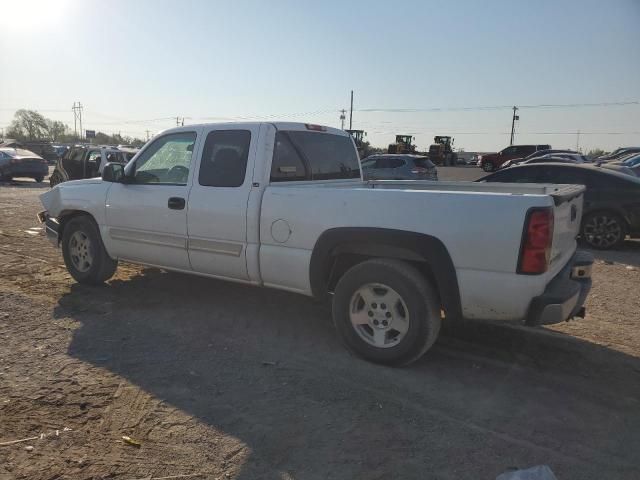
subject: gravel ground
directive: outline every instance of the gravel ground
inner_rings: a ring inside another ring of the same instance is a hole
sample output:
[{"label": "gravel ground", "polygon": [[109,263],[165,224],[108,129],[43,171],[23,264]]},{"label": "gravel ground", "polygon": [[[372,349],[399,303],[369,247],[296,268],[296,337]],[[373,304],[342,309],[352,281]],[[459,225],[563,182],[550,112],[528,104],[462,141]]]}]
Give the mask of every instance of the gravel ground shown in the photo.
[{"label": "gravel ground", "polygon": [[[640,301],[636,293],[640,280],[640,242],[628,241],[620,252],[596,253],[593,291],[587,302],[587,318],[548,328],[535,329],[479,322],[448,326],[432,351],[409,369],[392,369],[371,365],[347,354],[332,329],[328,308],[301,296],[122,264],[115,278],[105,287],[89,288],[75,284],[64,269],[61,255],[44,240],[35,218],[45,186],[26,181],[0,186],[0,442],[38,437],[0,448],[0,479],[132,479],[187,475],[191,478],[368,479],[490,479],[509,468],[548,463],[559,479],[640,479]],[[483,173],[472,168],[440,168],[441,179],[473,179]],[[141,443],[138,448],[122,440],[126,435]]]}]

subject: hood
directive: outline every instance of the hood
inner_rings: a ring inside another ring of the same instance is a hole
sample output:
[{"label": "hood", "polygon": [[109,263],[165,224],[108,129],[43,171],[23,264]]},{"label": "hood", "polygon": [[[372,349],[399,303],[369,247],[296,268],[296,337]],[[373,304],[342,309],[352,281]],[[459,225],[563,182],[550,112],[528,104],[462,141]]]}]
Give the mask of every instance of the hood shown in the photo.
[{"label": "hood", "polygon": [[40,195],[40,201],[50,216],[57,217],[66,208],[72,206],[78,209],[85,209],[81,206],[87,202],[87,189],[92,190],[104,184],[101,178],[93,178],[91,179],[84,179],[76,180],[60,183],[50,190]]}]

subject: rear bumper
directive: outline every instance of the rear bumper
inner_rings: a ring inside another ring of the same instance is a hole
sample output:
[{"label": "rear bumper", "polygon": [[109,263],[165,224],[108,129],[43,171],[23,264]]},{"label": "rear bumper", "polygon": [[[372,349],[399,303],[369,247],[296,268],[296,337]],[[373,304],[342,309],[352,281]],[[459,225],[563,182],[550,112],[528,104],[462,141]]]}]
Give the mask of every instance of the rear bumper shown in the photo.
[{"label": "rear bumper", "polygon": [[7,165],[2,169],[3,175],[11,175],[17,177],[23,177],[41,176],[45,177],[49,174],[48,165],[44,164],[18,164],[14,165]]},{"label": "rear bumper", "polygon": [[578,250],[567,264],[561,271],[547,286],[543,294],[533,299],[530,305],[525,324],[530,326],[554,324],[569,320],[574,317],[584,317],[585,313],[584,303],[591,288],[591,270],[594,259],[590,253]]},{"label": "rear bumper", "polygon": [[44,211],[37,214],[40,223],[44,223],[46,236],[49,241],[53,246],[58,247],[59,245],[59,228],[60,226],[56,219],[49,217],[48,212]]}]

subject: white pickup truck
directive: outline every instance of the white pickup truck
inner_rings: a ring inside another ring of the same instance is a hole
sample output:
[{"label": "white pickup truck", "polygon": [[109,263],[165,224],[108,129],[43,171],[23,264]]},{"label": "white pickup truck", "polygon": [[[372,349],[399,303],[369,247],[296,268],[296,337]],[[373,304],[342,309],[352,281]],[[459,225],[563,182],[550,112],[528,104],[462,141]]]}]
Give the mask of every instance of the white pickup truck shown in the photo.
[{"label": "white pickup truck", "polygon": [[65,264],[75,280],[93,285],[108,280],[122,261],[285,290],[332,301],[334,323],[342,340],[352,351],[371,361],[399,366],[416,360],[436,341],[442,319],[520,320],[529,325],[551,324],[584,315],[583,304],[591,285],[592,256],[575,250],[582,208],[583,186],[412,181],[363,181],[356,149],[347,132],[317,125],[293,123],[235,123],[186,126],[162,132],[145,146],[127,165],[107,164],[101,178],[70,181],[57,186],[40,197],[46,210],[38,214],[55,246],[61,246]]}]

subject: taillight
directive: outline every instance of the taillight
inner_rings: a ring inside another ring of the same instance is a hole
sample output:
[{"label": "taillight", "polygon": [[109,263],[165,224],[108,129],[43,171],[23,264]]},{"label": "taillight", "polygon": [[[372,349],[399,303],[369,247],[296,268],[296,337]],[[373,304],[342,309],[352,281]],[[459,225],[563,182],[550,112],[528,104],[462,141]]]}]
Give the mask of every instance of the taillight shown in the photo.
[{"label": "taillight", "polygon": [[546,272],[549,265],[553,235],[554,217],[552,208],[531,209],[528,213],[523,234],[522,243],[517,272],[521,274],[538,274]]},{"label": "taillight", "polygon": [[312,124],[305,124],[307,130],[316,131],[322,131],[322,132],[326,131],[326,127],[320,125]]}]

